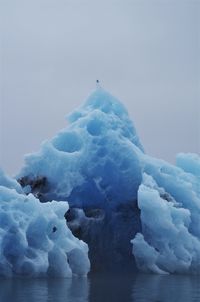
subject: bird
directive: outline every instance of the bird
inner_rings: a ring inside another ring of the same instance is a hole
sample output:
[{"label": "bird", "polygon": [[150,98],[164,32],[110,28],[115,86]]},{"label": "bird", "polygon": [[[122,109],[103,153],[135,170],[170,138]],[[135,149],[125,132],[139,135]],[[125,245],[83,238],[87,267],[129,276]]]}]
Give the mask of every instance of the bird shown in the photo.
[{"label": "bird", "polygon": [[99,89],[100,87],[100,82],[97,78],[96,83],[96,88]]}]

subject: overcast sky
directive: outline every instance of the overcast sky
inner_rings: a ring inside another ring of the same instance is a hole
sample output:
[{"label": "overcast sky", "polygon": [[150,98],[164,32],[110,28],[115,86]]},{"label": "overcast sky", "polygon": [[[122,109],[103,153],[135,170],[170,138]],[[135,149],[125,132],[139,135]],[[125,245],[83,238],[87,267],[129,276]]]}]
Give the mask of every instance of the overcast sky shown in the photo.
[{"label": "overcast sky", "polygon": [[0,140],[0,164],[8,173],[13,174],[18,172],[23,163],[23,154],[39,150],[42,141],[55,135],[57,131],[66,125],[65,115],[83,103],[88,94],[95,88],[95,80],[98,78],[104,88],[119,98],[128,109],[147,153],[174,163],[177,152],[200,152],[200,115],[199,111],[200,93],[200,22],[200,1],[190,0],[155,1],[151,0],[122,0],[118,1],[100,0],[0,0],[1,33],[0,64],[1,119]]}]

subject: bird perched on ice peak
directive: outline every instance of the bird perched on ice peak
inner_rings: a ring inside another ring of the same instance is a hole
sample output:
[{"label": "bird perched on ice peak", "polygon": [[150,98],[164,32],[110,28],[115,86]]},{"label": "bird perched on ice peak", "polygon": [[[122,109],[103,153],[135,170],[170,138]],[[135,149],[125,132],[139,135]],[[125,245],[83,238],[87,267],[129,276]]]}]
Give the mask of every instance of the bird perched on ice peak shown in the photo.
[{"label": "bird perched on ice peak", "polygon": [[97,89],[101,88],[100,83],[100,82],[97,78],[96,83],[96,87]]}]

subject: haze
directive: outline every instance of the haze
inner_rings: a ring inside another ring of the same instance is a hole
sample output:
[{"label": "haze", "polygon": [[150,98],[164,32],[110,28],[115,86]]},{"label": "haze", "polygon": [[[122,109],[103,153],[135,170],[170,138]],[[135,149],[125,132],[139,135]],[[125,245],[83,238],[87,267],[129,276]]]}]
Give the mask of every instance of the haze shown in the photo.
[{"label": "haze", "polygon": [[96,79],[100,80],[103,87],[121,100],[128,109],[147,153],[174,163],[177,152],[199,152],[200,138],[199,100],[200,92],[199,84],[200,72],[200,38],[200,2],[193,0],[184,1],[122,0],[118,1],[50,0],[15,0],[8,1],[0,0],[1,33],[0,64],[1,120],[0,145],[0,165],[10,174],[16,174],[22,165],[24,154],[39,150],[42,141],[49,138],[66,125],[65,116],[82,103],[94,88]]}]

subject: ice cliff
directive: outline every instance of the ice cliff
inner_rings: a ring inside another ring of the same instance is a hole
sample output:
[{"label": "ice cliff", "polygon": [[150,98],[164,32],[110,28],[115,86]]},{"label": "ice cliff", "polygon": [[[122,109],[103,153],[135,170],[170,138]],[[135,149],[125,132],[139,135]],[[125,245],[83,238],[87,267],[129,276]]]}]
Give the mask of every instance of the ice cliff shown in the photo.
[{"label": "ice cliff", "polygon": [[[26,156],[24,166],[16,178],[20,184],[10,180],[9,197],[12,201],[20,204],[19,211],[26,211],[26,204],[23,200],[28,200],[35,205],[34,213],[45,220],[51,231],[55,220],[62,224],[62,230],[57,248],[63,248],[62,244],[66,243],[67,251],[72,249],[71,245],[76,244],[78,254],[80,251],[80,264],[74,264],[78,271],[86,273],[88,269],[86,244],[73,237],[63,220],[64,211],[68,226],[74,235],[88,244],[89,248],[89,256],[92,266],[92,270],[133,270],[137,268],[144,271],[158,273],[200,273],[200,158],[194,154],[178,154],[176,165],[172,165],[162,160],[155,159],[145,154],[134,126],[125,108],[117,99],[99,87],[90,95],[85,104],[68,116],[68,125],[53,138],[44,142],[38,152]],[[41,239],[37,247],[45,245]],[[58,244],[53,242],[54,250]],[[32,226],[32,221],[27,223]]]}]

